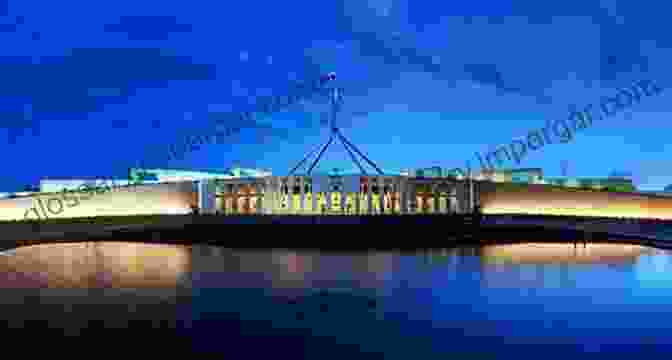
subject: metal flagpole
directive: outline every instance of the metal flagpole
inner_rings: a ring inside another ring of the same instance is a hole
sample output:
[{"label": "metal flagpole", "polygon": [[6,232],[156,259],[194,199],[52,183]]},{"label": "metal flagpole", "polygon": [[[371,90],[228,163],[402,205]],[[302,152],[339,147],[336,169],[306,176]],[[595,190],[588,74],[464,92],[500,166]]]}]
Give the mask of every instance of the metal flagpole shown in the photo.
[{"label": "metal flagpole", "polygon": [[[351,159],[357,166],[364,175],[368,175],[366,171],[355,155],[355,153],[365,160],[371,166],[382,176],[384,175],[383,171],[372,161],[367,157],[353,144],[344,136],[338,127],[336,121],[337,112],[340,110],[340,106],[343,101],[343,89],[335,86],[330,89],[331,117],[329,122],[330,130],[330,137],[327,143],[321,149],[318,156],[308,169],[309,176],[312,171],[319,162],[327,149],[331,144],[335,138],[339,139],[346,149]],[[299,168],[314,154],[317,148],[307,154],[290,172],[290,177]],[[326,80],[335,80],[336,76],[333,72],[327,75]]]},{"label": "metal flagpole", "polygon": [[330,137],[329,141],[326,143],[320,152],[318,156],[315,160],[310,167],[308,171],[308,174],[312,174],[311,173],[313,169],[317,164],[323,155],[326,150],[333,141],[334,137]]},{"label": "metal flagpole", "polygon": [[352,161],[358,166],[360,170],[364,175],[368,175],[366,171],[357,159],[355,155],[352,151],[348,146],[341,136],[339,136],[339,138],[344,147],[348,153]]},{"label": "metal flagpole", "polygon": [[342,135],[342,134],[339,130],[338,133],[342,139],[370,165],[378,172],[380,176],[384,175],[383,171],[374,163],[358,150],[356,146],[349,142],[346,137]]},{"label": "metal flagpole", "polygon": [[306,155],[289,173],[290,176],[292,176],[296,170],[302,166],[312,155],[320,149],[323,145],[319,145],[321,146],[317,147]]}]

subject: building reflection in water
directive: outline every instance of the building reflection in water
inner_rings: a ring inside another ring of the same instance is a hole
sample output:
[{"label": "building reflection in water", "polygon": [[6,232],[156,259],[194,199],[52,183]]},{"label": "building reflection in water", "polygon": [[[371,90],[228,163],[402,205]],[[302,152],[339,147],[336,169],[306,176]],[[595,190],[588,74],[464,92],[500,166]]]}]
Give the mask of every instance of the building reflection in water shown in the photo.
[{"label": "building reflection in water", "polygon": [[182,282],[190,270],[190,252],[188,247],[168,245],[115,242],[89,242],[87,243],[72,243],[50,244],[23,247],[15,249],[0,258],[0,288],[60,288],[67,289],[102,288],[175,288]]},{"label": "building reflection in water", "polygon": [[[482,248],[482,260],[483,286],[491,287],[554,288],[559,289],[564,288],[619,289],[636,280],[638,274],[649,270],[642,268],[640,264],[655,258],[669,258],[669,254],[662,250],[633,244],[603,243],[574,244],[570,243],[525,243],[506,245],[490,245]],[[619,273],[618,277],[606,275],[609,273]]]},{"label": "building reflection in water", "polygon": [[191,270],[190,248],[186,246],[115,242],[48,244],[22,247],[3,253],[0,260],[0,316],[8,327],[14,329],[58,329],[65,336],[79,337],[91,332],[91,329],[126,329],[136,323],[154,329],[173,329],[185,326],[191,314],[190,301],[191,288],[189,275]]},{"label": "building reflection in water", "polygon": [[202,246],[195,246],[192,254],[194,277],[193,287],[214,288],[265,288],[274,293],[272,295],[294,297],[304,295],[308,289],[334,291],[358,288],[369,289],[381,289],[394,269],[400,254],[390,253],[323,253],[318,251],[275,249],[266,251],[218,249]]},{"label": "building reflection in water", "polygon": [[[289,329],[306,328],[295,344],[300,348],[320,338],[338,337],[343,343],[368,344],[370,349],[384,349],[412,338],[431,339],[431,346],[453,351],[502,345],[501,337],[524,344],[564,337],[579,344],[603,339],[590,337],[615,328],[620,341],[638,334],[649,339],[651,334],[641,331],[664,324],[663,336],[672,322],[669,313],[671,256],[665,252],[632,245],[612,244],[590,244],[574,248],[573,244],[522,244],[428,250],[414,253],[384,252],[341,253],[282,249],[257,251],[237,250],[205,245],[182,246],[113,242],[41,245],[15,249],[0,256],[0,290],[13,289],[0,295],[0,318],[13,329],[21,329],[31,322],[43,324],[47,318],[49,328],[62,330],[76,337],[89,332],[94,325],[107,329],[127,329],[141,322],[149,324],[148,329],[195,329],[204,342],[216,347],[240,346],[241,354],[264,342],[266,338],[248,342],[243,335],[227,342],[231,334],[244,334],[240,325],[263,326],[259,332],[276,334],[285,340]],[[436,332],[435,329],[455,329],[454,333]],[[176,288],[187,290],[181,297]],[[670,343],[661,337],[659,344]],[[302,299],[286,301],[285,297]],[[647,318],[643,313],[657,314]],[[545,332],[546,338],[535,337]]]},{"label": "building reflection in water", "polygon": [[248,250],[236,250],[206,245],[182,246],[116,242],[38,245],[15,249],[0,257],[0,288],[31,288],[35,289],[56,288],[80,289],[89,288],[171,288],[193,286],[208,288],[264,288],[277,294],[298,295],[308,289],[324,290],[383,289],[399,279],[401,265],[424,264],[446,272],[442,276],[447,279],[465,271],[487,279],[502,271],[518,274],[521,279],[537,278],[536,274],[541,271],[578,269],[583,265],[608,266],[612,268],[633,269],[637,268],[655,273],[671,269],[670,256],[655,257],[660,250],[635,245],[598,243],[576,246],[572,244],[534,243],[426,250],[415,254],[388,252],[341,253],[280,249],[260,251]]},{"label": "building reflection in water", "polygon": [[556,243],[523,243],[525,244],[493,245],[484,246],[482,250],[483,261],[488,264],[610,264],[619,265],[623,264],[634,265],[640,256],[655,254],[655,249],[631,244],[591,243],[586,244]]}]

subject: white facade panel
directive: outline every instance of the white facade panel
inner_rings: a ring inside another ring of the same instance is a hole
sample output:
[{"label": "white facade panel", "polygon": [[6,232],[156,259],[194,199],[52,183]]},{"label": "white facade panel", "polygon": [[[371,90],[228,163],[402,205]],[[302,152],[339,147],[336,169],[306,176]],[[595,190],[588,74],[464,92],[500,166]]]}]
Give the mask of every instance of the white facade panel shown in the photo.
[{"label": "white facade panel", "polygon": [[[40,181],[40,192],[47,193],[57,193],[66,190],[78,191],[83,189],[84,186],[90,187],[111,188],[116,188],[130,185],[129,184],[129,180],[123,179],[124,180],[112,179],[71,179],[65,180],[48,179]],[[158,181],[143,181],[143,184],[158,184]]]},{"label": "white facade panel", "polygon": [[210,180],[202,180],[198,182],[198,195],[199,209],[204,213],[214,213],[216,209],[216,203],[215,182]]},{"label": "white facade panel", "polygon": [[314,176],[313,179],[313,193],[325,192],[329,191],[329,178],[326,176]]},{"label": "white facade panel", "polygon": [[355,193],[359,192],[360,188],[360,184],[361,176],[353,175],[344,178],[344,192],[349,193]]}]

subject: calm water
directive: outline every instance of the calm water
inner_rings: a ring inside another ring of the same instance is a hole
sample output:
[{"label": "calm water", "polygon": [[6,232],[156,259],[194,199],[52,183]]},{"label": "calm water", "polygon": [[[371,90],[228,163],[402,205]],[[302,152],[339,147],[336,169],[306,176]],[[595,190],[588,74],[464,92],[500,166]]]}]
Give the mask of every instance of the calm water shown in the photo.
[{"label": "calm water", "polygon": [[49,330],[51,335],[74,339],[96,331],[125,331],[132,328],[158,332],[190,350],[223,352],[228,358],[252,358],[281,354],[288,358],[338,358],[445,359],[446,354],[487,354],[499,358],[509,355],[573,356],[602,357],[633,352],[672,353],[672,253],[630,245],[590,244],[586,247],[561,244],[525,244],[439,250],[411,253],[376,252],[366,253],[325,253],[287,250],[245,251],[206,246],[175,246],[108,242],[31,246],[0,254],[0,315],[12,329]]}]

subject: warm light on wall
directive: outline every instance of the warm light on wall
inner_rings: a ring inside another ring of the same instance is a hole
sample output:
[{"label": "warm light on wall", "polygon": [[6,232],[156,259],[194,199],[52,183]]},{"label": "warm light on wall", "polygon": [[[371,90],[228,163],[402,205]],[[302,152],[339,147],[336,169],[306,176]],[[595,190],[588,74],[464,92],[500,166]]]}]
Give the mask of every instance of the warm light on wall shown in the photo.
[{"label": "warm light on wall", "polygon": [[626,193],[617,193],[593,191],[584,191],[553,189],[539,185],[531,185],[523,189],[515,188],[504,185],[497,185],[494,192],[491,188],[480,193],[483,214],[524,214],[578,216],[648,218],[654,218],[672,220],[672,198],[657,197]]}]

